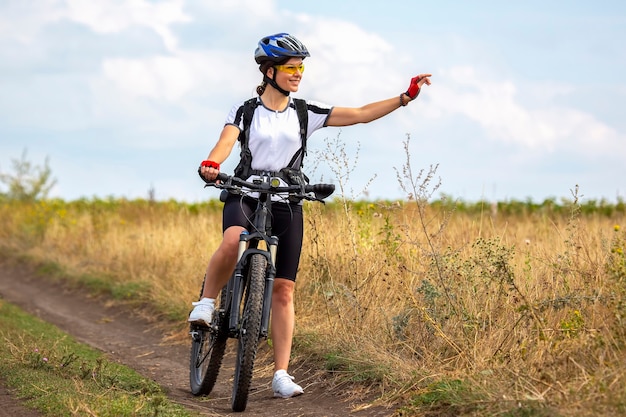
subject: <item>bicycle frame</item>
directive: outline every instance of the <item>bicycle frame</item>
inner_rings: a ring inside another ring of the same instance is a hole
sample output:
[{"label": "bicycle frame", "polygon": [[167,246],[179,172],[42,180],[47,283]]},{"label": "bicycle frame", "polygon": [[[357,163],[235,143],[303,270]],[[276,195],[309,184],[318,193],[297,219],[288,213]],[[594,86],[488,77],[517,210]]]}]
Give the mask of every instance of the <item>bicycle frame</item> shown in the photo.
[{"label": "bicycle frame", "polygon": [[[271,225],[267,221],[267,216],[271,209],[271,200],[266,192],[261,191],[255,212],[252,232],[244,231],[240,234],[238,260],[233,275],[226,286],[229,296],[229,337],[238,339],[240,330],[239,325],[240,309],[247,272],[248,260],[255,254],[261,254],[267,259],[269,267],[265,275],[265,288],[263,298],[262,320],[260,337],[266,338],[268,334],[273,286],[276,271],[275,266],[278,243],[278,237],[269,235],[271,231]],[[268,250],[259,249],[259,244],[263,240]],[[267,190],[269,190],[269,177],[263,177],[263,182],[268,184]]]}]

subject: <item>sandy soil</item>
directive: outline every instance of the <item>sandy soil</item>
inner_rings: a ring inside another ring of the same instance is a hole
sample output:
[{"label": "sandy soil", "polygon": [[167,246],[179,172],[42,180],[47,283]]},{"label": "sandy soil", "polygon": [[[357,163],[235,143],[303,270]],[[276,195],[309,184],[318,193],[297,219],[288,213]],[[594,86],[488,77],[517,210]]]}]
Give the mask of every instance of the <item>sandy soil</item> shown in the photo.
[{"label": "sandy soil", "polygon": [[[132,368],[163,386],[172,400],[204,415],[211,416],[249,415],[260,416],[387,416],[393,414],[392,410],[379,407],[368,407],[364,400],[356,397],[336,394],[346,392],[346,387],[337,386],[321,372],[301,364],[294,364],[290,371],[305,390],[304,395],[291,399],[274,399],[271,390],[271,354],[262,347],[258,356],[256,369],[262,370],[252,383],[253,385],[246,412],[234,414],[230,408],[230,394],[232,387],[232,350],[228,353],[214,392],[208,397],[195,397],[190,394],[188,378],[189,343],[170,342],[162,326],[150,322],[127,307],[117,305],[109,300],[92,296],[82,289],[71,288],[37,275],[27,267],[3,261],[0,265],[0,298],[17,305],[26,311],[60,328],[82,342],[107,353],[110,358]],[[2,384],[0,376],[0,417],[11,416],[39,417],[39,414],[23,407]]]}]

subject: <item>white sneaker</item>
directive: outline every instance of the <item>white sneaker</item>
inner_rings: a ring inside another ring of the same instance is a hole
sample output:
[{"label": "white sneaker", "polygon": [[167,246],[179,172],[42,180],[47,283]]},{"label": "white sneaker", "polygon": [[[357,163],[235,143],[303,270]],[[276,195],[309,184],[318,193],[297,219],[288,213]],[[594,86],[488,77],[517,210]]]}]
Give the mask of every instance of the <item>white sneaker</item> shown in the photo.
[{"label": "white sneaker", "polygon": [[200,301],[191,303],[194,307],[189,316],[188,321],[201,325],[210,326],[212,319],[212,315],[215,308],[215,299],[203,298]]},{"label": "white sneaker", "polygon": [[294,377],[289,375],[285,370],[279,370],[275,372],[272,383],[272,387],[274,392],[274,397],[287,398],[303,394],[304,392],[301,386],[300,386],[294,382],[293,383]]}]

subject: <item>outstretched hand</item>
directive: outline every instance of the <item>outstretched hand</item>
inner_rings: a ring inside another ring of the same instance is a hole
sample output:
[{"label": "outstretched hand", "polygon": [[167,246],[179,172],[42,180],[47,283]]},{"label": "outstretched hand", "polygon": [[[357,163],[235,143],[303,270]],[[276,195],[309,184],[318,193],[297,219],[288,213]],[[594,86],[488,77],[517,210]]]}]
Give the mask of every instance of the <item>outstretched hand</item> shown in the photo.
[{"label": "outstretched hand", "polygon": [[406,93],[412,100],[416,98],[419,94],[421,89],[421,86],[425,84],[430,85],[431,83],[429,78],[433,74],[421,74],[412,78]]}]

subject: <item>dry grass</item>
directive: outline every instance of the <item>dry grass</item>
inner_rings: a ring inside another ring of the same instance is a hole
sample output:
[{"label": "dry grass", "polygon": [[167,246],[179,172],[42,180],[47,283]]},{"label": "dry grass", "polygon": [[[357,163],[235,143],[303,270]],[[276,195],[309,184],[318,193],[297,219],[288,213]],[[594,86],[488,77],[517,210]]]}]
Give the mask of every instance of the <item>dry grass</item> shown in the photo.
[{"label": "dry grass", "polygon": [[[623,409],[626,399],[624,373],[625,262],[623,252],[624,232],[617,227],[625,219],[598,215],[504,215],[453,213],[418,202],[390,203],[362,203],[337,201],[327,206],[306,205],[306,243],[302,256],[297,295],[297,355],[318,357],[326,368],[351,379],[374,384],[386,400],[411,399],[439,380],[463,380],[463,390],[501,407],[503,399],[552,405],[570,411],[583,404],[615,411]],[[118,202],[97,201],[77,203],[48,202],[2,204],[2,245],[41,261],[55,263],[74,276],[98,277],[121,289],[121,297],[139,297],[182,321],[198,292],[207,259],[219,242],[221,213],[216,203],[200,207],[174,203]]]},{"label": "dry grass", "polygon": [[[626,412],[626,327],[626,260],[624,250],[626,234],[619,226],[626,223],[623,209],[610,214],[581,212],[575,194],[570,204],[511,214],[504,209],[466,210],[450,202],[426,203],[438,186],[433,181],[435,168],[414,176],[406,166],[398,176],[407,182],[407,192],[415,199],[402,202],[358,202],[341,197],[327,206],[306,204],[306,235],[297,290],[296,357],[314,358],[329,371],[373,387],[383,401],[396,401],[404,405],[397,415],[419,414],[424,410],[445,409],[456,415],[616,415]],[[196,298],[208,258],[220,241],[221,207],[216,201],[201,205],[136,201],[86,201],[69,203],[46,201],[37,203],[4,202],[0,207],[0,240],[5,249],[56,264],[75,276],[89,276],[113,283],[123,296],[140,298],[181,322],[181,335],[190,302]]]}]

